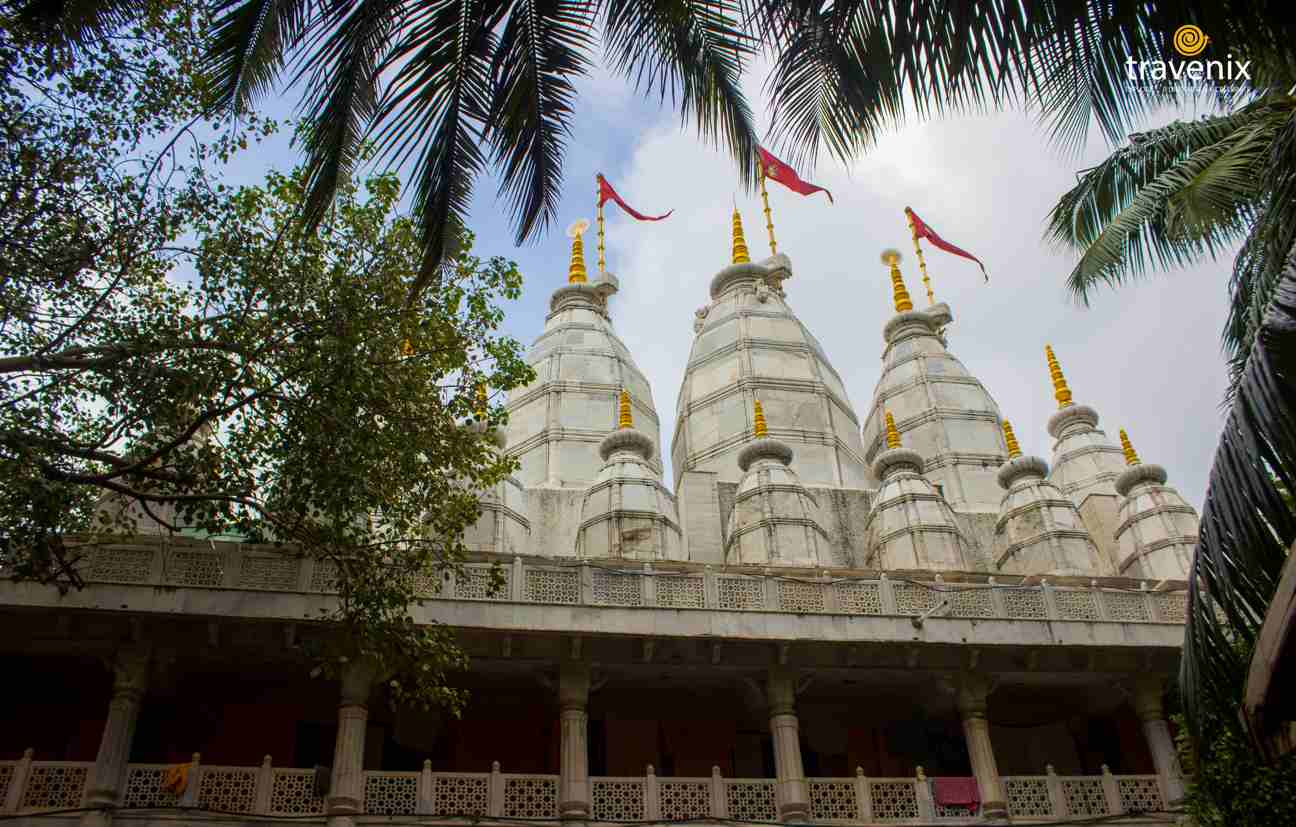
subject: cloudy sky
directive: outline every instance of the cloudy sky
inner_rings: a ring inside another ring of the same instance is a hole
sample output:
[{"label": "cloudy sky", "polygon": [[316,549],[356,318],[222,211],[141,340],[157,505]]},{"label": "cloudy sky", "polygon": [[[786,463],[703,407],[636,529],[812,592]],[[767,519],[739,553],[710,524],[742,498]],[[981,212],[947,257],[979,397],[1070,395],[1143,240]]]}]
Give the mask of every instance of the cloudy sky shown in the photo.
[{"label": "cloudy sky", "polygon": [[[849,167],[827,158],[801,176],[833,190],[835,206],[821,196],[805,198],[771,184],[771,199],[779,248],[793,260],[794,278],[785,285],[791,307],[821,342],[863,418],[879,373],[882,325],[893,312],[887,275],[878,253],[889,246],[912,253],[902,209],[908,204],[944,237],[982,257],[991,274],[985,286],[975,265],[933,250],[927,254],[937,299],[951,305],[950,349],[980,378],[1014,426],[1024,451],[1049,458],[1052,446],[1044,425],[1055,408],[1043,356],[1044,344],[1053,344],[1077,402],[1095,407],[1109,436],[1126,427],[1143,460],[1166,466],[1172,484],[1200,508],[1219,429],[1226,374],[1218,340],[1224,322],[1231,257],[1100,294],[1088,309],[1069,299],[1063,286],[1075,254],[1050,248],[1042,239],[1045,216],[1057,197],[1074,183],[1075,171],[1091,165],[1108,153],[1101,140],[1092,140],[1079,157],[1051,146],[1031,117],[1020,113],[998,113],[914,123],[892,134]],[[508,331],[528,345],[541,330],[550,292],[565,280],[569,244],[562,231],[575,218],[593,218],[594,173],[602,171],[630,204],[647,213],[676,210],[670,220],[637,224],[608,207],[608,265],[623,287],[612,304],[614,325],[652,384],[664,440],[669,440],[676,396],[693,337],[694,310],[706,302],[709,279],[729,261],[729,215],[736,197],[754,259],[768,254],[758,195],[738,192],[733,162],[703,142],[668,108],[642,98],[621,80],[602,71],[583,82],[566,161],[562,216],[546,235],[518,249],[492,180],[478,182],[470,225],[478,235],[477,252],[514,257],[526,276],[524,296],[509,307]],[[297,157],[284,140],[240,165],[239,176],[254,181],[265,165],[289,166]],[[901,266],[917,307],[927,303],[912,254]],[[763,126],[762,73],[757,69],[745,84]],[[1193,115],[1168,111],[1156,122]],[[286,114],[291,94],[274,104]],[[594,266],[592,233],[586,249]]]}]

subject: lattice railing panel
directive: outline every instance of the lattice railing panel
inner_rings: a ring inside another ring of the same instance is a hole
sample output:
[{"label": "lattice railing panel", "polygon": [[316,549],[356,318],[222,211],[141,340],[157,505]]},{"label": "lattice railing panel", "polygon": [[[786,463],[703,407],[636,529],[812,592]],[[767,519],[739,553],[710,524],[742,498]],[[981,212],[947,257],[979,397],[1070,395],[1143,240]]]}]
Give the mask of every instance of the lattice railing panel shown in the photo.
[{"label": "lattice railing panel", "polygon": [[1052,800],[1050,796],[1047,777],[1007,777],[1002,779],[1010,815],[1014,817],[1049,817],[1054,816]]},{"label": "lattice railing panel", "polygon": [[14,762],[0,762],[0,802],[6,801],[14,773]]},{"label": "lattice railing panel", "polygon": [[868,784],[873,820],[881,822],[911,820],[919,818],[918,798],[914,780],[909,779],[901,780],[870,780]]},{"label": "lattice railing panel", "polygon": [[967,617],[986,618],[995,616],[995,611],[990,590],[985,588],[961,589],[948,591],[943,595],[950,599],[950,615],[957,617]]},{"label": "lattice railing panel", "polygon": [[660,815],[663,820],[680,820],[709,817],[711,813],[711,802],[710,781],[678,781],[658,779],[658,793],[660,805]]},{"label": "lattice railing panel", "polygon": [[530,818],[555,818],[558,812],[558,781],[556,777],[509,777],[505,779],[503,816],[507,817]]},{"label": "lattice railing panel", "polygon": [[419,773],[411,772],[385,772],[371,771],[365,773],[364,784],[364,812],[377,815],[414,815],[417,809],[417,789]]},{"label": "lattice railing panel", "polygon": [[1173,592],[1169,593],[1159,593],[1152,595],[1158,621],[1172,623],[1185,623],[1187,618],[1187,601],[1185,592]]},{"label": "lattice railing panel", "polygon": [[124,548],[99,548],[87,553],[81,572],[85,580],[90,582],[147,583],[151,578],[154,551],[150,549]]},{"label": "lattice railing panel", "polygon": [[90,764],[50,763],[32,763],[20,806],[21,809],[67,809],[80,807]]},{"label": "lattice railing panel", "polygon": [[976,817],[978,812],[978,808],[965,805],[944,805],[937,802],[933,802],[934,811],[936,819],[971,819]]},{"label": "lattice railing panel", "polygon": [[315,592],[325,593],[337,591],[339,572],[336,562],[329,560],[315,560],[310,583],[310,591]]},{"label": "lattice railing panel", "polygon": [[476,566],[466,567],[457,575],[454,590],[454,597],[461,599],[486,600],[508,600],[511,593],[511,569],[500,567],[500,573],[504,580],[497,591],[492,592],[490,587],[492,581],[491,566]]},{"label": "lattice railing panel", "polygon": [[729,818],[737,820],[760,821],[777,821],[777,810],[775,802],[775,782],[771,780],[734,780],[725,780],[725,794]]},{"label": "lattice railing panel", "polygon": [[273,769],[270,802],[270,813],[277,815],[300,815],[319,814],[324,812],[324,801],[314,795],[314,771],[299,769]]},{"label": "lattice railing panel", "polygon": [[121,806],[128,808],[174,807],[177,803],[177,797],[173,792],[161,790],[161,785],[167,770],[166,765],[129,765]]},{"label": "lattice railing panel", "polygon": [[1151,620],[1146,602],[1142,593],[1134,592],[1123,592],[1105,591],[1101,593],[1103,602],[1110,620],[1124,622],[1138,622],[1143,623]]},{"label": "lattice railing panel", "polygon": [[1109,811],[1101,778],[1064,778],[1060,781],[1069,816],[1095,816],[1108,815]]},{"label": "lattice railing panel", "polygon": [[527,569],[525,573],[526,599],[532,602],[566,604],[576,604],[580,602],[580,585],[579,572],[575,570]]},{"label": "lattice railing panel", "polygon": [[823,584],[792,581],[779,581],[778,586],[778,602],[780,611],[802,613],[823,613],[826,607],[825,602],[825,590]]},{"label": "lattice railing panel", "polygon": [[225,767],[204,767],[201,776],[199,792],[199,805],[208,809],[243,813],[252,812],[255,806],[257,769]]},{"label": "lattice railing panel", "polygon": [[1159,779],[1155,776],[1128,776],[1117,778],[1122,813],[1148,813],[1165,811],[1166,807],[1162,797]]},{"label": "lattice railing panel", "polygon": [[602,821],[638,821],[645,819],[645,782],[641,779],[625,779],[593,778],[591,782],[592,809],[594,819]]},{"label": "lattice railing panel", "polygon": [[873,615],[882,615],[882,606],[880,584],[856,582],[854,583],[835,583],[833,587],[838,607],[841,612],[850,614]]},{"label": "lattice railing panel", "polygon": [[735,577],[716,577],[718,605],[722,609],[749,610],[762,608],[764,603],[764,585],[762,580],[757,578]]},{"label": "lattice railing panel", "polygon": [[810,817],[812,821],[856,821],[860,818],[854,780],[810,780],[808,782],[809,791]]},{"label": "lattice railing panel", "polygon": [[703,577],[678,576],[658,576],[655,581],[656,587],[656,601],[658,606],[674,608],[705,608],[705,581]]},{"label": "lattice railing panel", "polygon": [[1008,618],[1017,619],[1046,619],[1048,615],[1044,592],[1040,589],[1005,589],[1000,591]]},{"label": "lattice railing panel", "polygon": [[283,591],[293,591],[297,589],[299,560],[284,556],[266,557],[248,555],[243,557],[238,586],[244,588]]},{"label": "lattice railing panel", "polygon": [[620,606],[642,606],[644,602],[643,597],[643,576],[636,574],[619,574],[594,570],[592,578],[593,599],[595,603]]},{"label": "lattice railing panel", "polygon": [[1061,619],[1096,621],[1100,619],[1099,611],[1095,594],[1089,591],[1069,590],[1058,589],[1053,592]]},{"label": "lattice railing panel", "polygon": [[213,587],[223,585],[224,567],[223,555],[219,552],[174,550],[167,557],[166,582],[173,585],[184,586],[202,586]]},{"label": "lattice railing panel", "polygon": [[473,775],[444,775],[434,775],[432,798],[432,812],[436,815],[472,815],[483,816],[487,814],[489,794],[489,776],[483,774]]},{"label": "lattice railing panel", "polygon": [[898,613],[902,615],[922,614],[937,605],[941,598],[941,594],[933,589],[921,585],[910,583],[895,583],[893,588]]}]

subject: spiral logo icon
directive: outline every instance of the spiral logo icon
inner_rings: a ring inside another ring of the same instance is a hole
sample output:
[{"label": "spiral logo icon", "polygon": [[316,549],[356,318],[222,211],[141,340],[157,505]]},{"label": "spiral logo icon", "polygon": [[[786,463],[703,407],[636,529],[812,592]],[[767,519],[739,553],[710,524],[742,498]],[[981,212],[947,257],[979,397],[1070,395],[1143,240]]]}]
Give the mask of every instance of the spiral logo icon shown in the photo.
[{"label": "spiral logo icon", "polygon": [[1183,25],[1175,31],[1172,42],[1175,49],[1179,54],[1186,58],[1194,57],[1202,52],[1208,44],[1210,39],[1200,28],[1194,25]]}]

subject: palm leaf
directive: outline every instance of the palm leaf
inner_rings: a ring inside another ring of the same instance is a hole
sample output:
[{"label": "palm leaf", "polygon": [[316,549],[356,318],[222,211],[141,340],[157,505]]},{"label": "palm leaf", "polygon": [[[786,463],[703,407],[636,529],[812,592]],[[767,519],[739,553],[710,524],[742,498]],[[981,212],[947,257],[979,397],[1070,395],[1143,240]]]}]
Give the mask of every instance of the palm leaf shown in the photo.
[{"label": "palm leaf", "polygon": [[38,33],[56,43],[64,43],[75,48],[83,48],[143,16],[146,6],[138,0],[19,0],[0,3],[0,16],[8,18],[21,29]]},{"label": "palm leaf", "polygon": [[[214,106],[231,108],[235,112],[243,111],[254,99],[274,85],[284,64],[286,56],[297,45],[308,29],[319,18],[311,16],[313,0],[220,0],[213,9],[214,24],[205,67],[212,80]],[[333,6],[347,6],[350,0],[334,0]]]}]

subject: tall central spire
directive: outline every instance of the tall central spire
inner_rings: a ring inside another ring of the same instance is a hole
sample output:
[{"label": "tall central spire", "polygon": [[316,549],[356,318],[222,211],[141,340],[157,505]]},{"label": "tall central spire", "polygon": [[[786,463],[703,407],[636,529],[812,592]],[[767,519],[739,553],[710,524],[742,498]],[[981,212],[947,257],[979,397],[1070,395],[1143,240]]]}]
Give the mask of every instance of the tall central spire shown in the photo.
[{"label": "tall central spire", "polygon": [[1050,345],[1045,345],[1046,360],[1054,390],[1054,396],[1060,410],[1073,405],[1072,396],[1058,361]]},{"label": "tall central spire", "polygon": [[582,234],[589,227],[589,221],[581,219],[571,225],[567,234],[572,238],[571,255],[569,266],[568,283],[573,284],[587,283],[587,273],[584,256]]},{"label": "tall central spire", "polygon": [[898,265],[902,258],[900,253],[893,249],[884,250],[881,256],[883,263],[889,265],[892,284],[895,309],[897,313],[906,312],[913,309],[912,302],[905,285]]},{"label": "tall central spire", "polygon": [[741,216],[735,206],[732,216],[732,264],[743,264],[750,263],[750,258],[743,231]]}]

